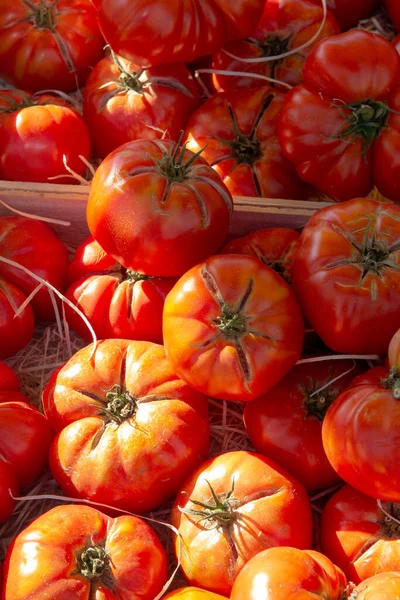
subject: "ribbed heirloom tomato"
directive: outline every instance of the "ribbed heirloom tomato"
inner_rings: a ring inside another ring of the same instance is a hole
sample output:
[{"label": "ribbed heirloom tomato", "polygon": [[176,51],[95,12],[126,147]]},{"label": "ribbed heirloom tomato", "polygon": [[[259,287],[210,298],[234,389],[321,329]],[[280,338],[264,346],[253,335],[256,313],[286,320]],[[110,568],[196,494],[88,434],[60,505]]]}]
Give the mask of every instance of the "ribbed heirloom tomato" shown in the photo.
[{"label": "ribbed heirloom tomato", "polygon": [[350,587],[349,594],[350,592],[349,600],[400,600],[400,572],[388,572],[376,575],[364,581],[354,588]]},{"label": "ribbed heirloom tomato", "polygon": [[178,589],[170,593],[163,597],[163,600],[225,600],[225,597],[218,594],[213,593],[200,588],[191,587],[187,587]]}]

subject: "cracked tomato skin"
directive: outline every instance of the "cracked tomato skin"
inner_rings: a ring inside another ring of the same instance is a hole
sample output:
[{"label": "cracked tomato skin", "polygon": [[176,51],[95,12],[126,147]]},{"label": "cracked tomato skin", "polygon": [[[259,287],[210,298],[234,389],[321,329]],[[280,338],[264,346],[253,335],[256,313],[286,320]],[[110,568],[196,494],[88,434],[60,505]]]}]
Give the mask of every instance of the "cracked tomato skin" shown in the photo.
[{"label": "cracked tomato skin", "polygon": [[6,280],[0,277],[0,359],[4,359],[12,356],[22,349],[29,343],[32,338],[34,330],[34,315],[31,307],[29,304],[15,317],[16,312],[26,300],[26,296],[15,286]]},{"label": "cracked tomato skin", "polygon": [[[167,579],[167,557],[159,539],[151,527],[140,518],[128,515],[111,518],[88,506],[65,505],[56,507],[37,518],[15,538],[8,551],[4,568],[5,587],[2,600],[25,600],[29,598],[50,598],[54,600],[84,600],[91,598],[110,600],[152,600],[160,592]],[[99,561],[96,568],[95,559]]]},{"label": "cracked tomato skin", "polygon": [[209,396],[225,400],[246,401],[253,399],[268,391],[295,365],[301,353],[304,335],[304,326],[301,311],[291,288],[277,273],[254,258],[242,255],[228,254],[213,256],[196,266],[181,277],[168,295],[164,306],[163,323],[164,345],[176,373],[193,388]]},{"label": "cracked tomato skin", "polygon": [[55,89],[69,92],[74,90],[85,81],[90,71],[103,54],[104,41],[100,33],[96,18],[96,11],[89,0],[2,0],[0,10],[0,75],[6,78],[16,86],[34,92],[46,89]]},{"label": "cracked tomato skin", "polygon": [[293,599],[312,600],[316,598],[325,598],[331,600],[343,600],[346,587],[346,579],[342,571],[321,553],[310,550],[300,550],[289,547],[268,548],[258,554],[247,563],[236,579],[231,596],[231,600],[295,600]]},{"label": "cracked tomato skin", "polygon": [[192,114],[186,128],[185,137],[188,142],[188,148],[195,153],[204,148],[202,155],[219,174],[232,195],[276,198],[307,199],[310,189],[299,178],[294,167],[283,154],[278,142],[277,131],[277,121],[285,96],[269,86],[256,89],[243,89],[217,94],[209,99]]},{"label": "cracked tomato skin", "polygon": [[186,587],[184,588],[180,588],[171,592],[163,597],[163,600],[224,600],[227,598],[218,594],[213,593],[203,589],[195,587]]},{"label": "cracked tomato skin", "polygon": [[[181,556],[181,568],[188,583],[229,597],[235,578],[247,562],[255,555],[268,547],[289,545],[300,548],[307,548],[311,546],[312,523],[309,499],[302,485],[271,459],[258,454],[242,451],[233,451],[208,460],[199,467],[188,479],[177,496],[171,515],[171,522],[178,530],[182,538],[182,546],[185,550]],[[190,515],[181,510],[202,510],[193,500],[216,506],[209,486],[221,502],[228,501],[225,510],[232,515],[231,521],[221,526],[217,518],[200,521],[201,514]],[[179,552],[178,542],[175,542],[175,553]],[[234,485],[230,499],[226,497]]]},{"label": "cracked tomato skin", "polygon": [[92,183],[87,208],[87,219],[90,232],[103,249],[127,269],[157,277],[178,277],[200,261],[219,250],[228,234],[233,207],[231,194],[218,175],[201,156],[195,158],[194,154],[169,140],[137,140],[123,145],[108,156],[97,170]]},{"label": "cracked tomato skin", "polygon": [[396,202],[400,202],[400,116],[396,113],[400,112],[400,57],[393,45],[381,36],[355,29],[345,33],[330,37],[320,42],[307,58],[304,68],[304,84],[294,88],[288,93],[279,117],[278,138],[285,156],[294,163],[301,178],[338,202],[366,195],[376,186],[383,196]]},{"label": "cracked tomato skin", "polygon": [[353,597],[357,600],[400,600],[400,572],[384,572],[369,578],[361,583],[353,589],[353,596],[350,596],[350,600]]},{"label": "cracked tomato skin", "polygon": [[300,242],[300,247],[294,260],[292,273],[293,287],[307,319],[326,345],[336,352],[363,354],[373,353],[386,354],[391,338],[400,326],[400,274],[399,270],[400,260],[399,242],[400,238],[400,207],[387,203],[380,203],[362,198],[353,200],[321,209],[311,217],[303,231]]},{"label": "cracked tomato skin", "polygon": [[150,343],[125,340],[107,340],[98,342],[95,349],[90,345],[76,353],[61,369],[54,373],[43,394],[44,409],[53,428],[58,432],[50,451],[50,465],[53,475],[67,495],[91,500],[136,513],[148,512],[176,494],[185,479],[207,455],[209,444],[208,404],[205,397],[191,389],[173,373],[162,346]]}]

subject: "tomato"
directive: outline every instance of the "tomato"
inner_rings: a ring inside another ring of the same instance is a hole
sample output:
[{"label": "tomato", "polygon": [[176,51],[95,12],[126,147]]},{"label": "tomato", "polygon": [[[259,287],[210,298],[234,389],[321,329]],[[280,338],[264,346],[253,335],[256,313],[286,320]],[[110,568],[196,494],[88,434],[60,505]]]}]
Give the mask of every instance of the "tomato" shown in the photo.
[{"label": "tomato", "polygon": [[[71,284],[65,295],[88,318],[99,339],[118,338],[144,340],[162,343],[162,315],[165,298],[176,280],[156,278],[127,270],[106,254],[95,240],[90,235],[79,247],[70,266],[69,272]],[[90,340],[91,334],[81,317],[66,305],[66,315],[69,325],[84,338]]]},{"label": "tomato", "polygon": [[382,573],[369,578],[361,583],[353,589],[353,596],[349,596],[349,600],[355,598],[358,600],[400,600],[400,573],[396,572]]},{"label": "tomato", "polygon": [[237,577],[232,591],[231,600],[292,600],[296,599],[309,600],[316,598],[324,598],[331,600],[342,600],[346,585],[346,581],[342,572],[324,556],[318,552],[309,550],[304,551],[289,547],[268,548],[253,557],[242,570]]},{"label": "tomato", "polygon": [[149,525],[139,518],[126,515],[113,519],[88,506],[65,505],[54,508],[36,519],[15,538],[8,551],[4,569],[5,583],[4,600],[24,600],[28,598],[49,598],[56,600],[97,598],[107,600],[137,600],[152,600],[161,590],[167,579],[167,557],[158,537]]},{"label": "tomato", "polygon": [[67,495],[85,498],[137,513],[153,509],[176,493],[186,478],[207,454],[209,443],[209,430],[207,400],[176,377],[165,355],[163,347],[147,342],[134,342],[126,340],[107,340],[98,343],[95,349],[90,345],[76,353],[62,368],[53,375],[43,394],[43,404],[51,425],[58,432],[50,452],[50,465],[54,476]]},{"label": "tomato", "polygon": [[284,95],[269,87],[247,90],[237,90],[219,94],[207,100],[198,110],[193,113],[187,125],[185,135],[188,141],[188,148],[195,153],[204,148],[202,155],[215,169],[233,195],[297,199],[304,199],[308,197],[309,189],[298,177],[293,166],[283,155],[278,142],[276,129],[278,116],[284,100]]},{"label": "tomato", "polygon": [[119,146],[131,140],[140,139],[159,139],[164,135],[174,140],[178,140],[180,132],[185,126],[189,116],[199,103],[197,88],[186,66],[182,64],[168,65],[145,70],[113,54],[99,61],[87,81],[83,96],[83,104],[84,118],[89,128],[94,149],[97,156],[104,157]]},{"label": "tomato", "polygon": [[[383,513],[374,499],[361,493],[347,485],[341,489],[330,499],[323,512],[321,526],[321,542],[323,552],[344,571],[350,582],[358,583],[378,573],[385,571],[400,571],[400,529],[398,523]],[[384,503],[385,511],[398,519],[400,515],[400,505],[392,503]]]},{"label": "tomato", "polygon": [[400,34],[398,34],[393,40],[392,42],[395,47],[399,53],[400,55]]},{"label": "tomato", "polygon": [[0,524],[6,522],[12,514],[16,504],[15,498],[19,496],[19,487],[17,481],[16,475],[7,462],[0,457]]},{"label": "tomato", "polygon": [[186,587],[175,590],[171,592],[165,596],[163,596],[163,600],[224,600],[225,597],[199,588],[191,587]]},{"label": "tomato", "polygon": [[195,0],[183,3],[179,0],[140,0],[102,0],[98,14],[100,27],[107,42],[115,52],[137,64],[145,67],[177,62],[189,62],[198,57],[208,55],[228,41],[242,39],[251,35],[262,12],[266,0],[237,0],[233,3],[226,0]]},{"label": "tomato", "polygon": [[0,74],[16,86],[34,92],[50,88],[68,92],[74,90],[83,83],[94,65],[102,56],[104,43],[96,21],[96,11],[89,0],[2,0],[0,11]]},{"label": "tomato", "polygon": [[238,238],[228,242],[220,252],[222,254],[242,254],[258,258],[262,263],[271,268],[281,275],[288,283],[291,283],[291,274],[293,261],[299,246],[300,234],[294,230],[289,228],[277,227],[257,230],[241,238]]},{"label": "tomato", "polygon": [[[58,290],[64,291],[66,285],[68,258],[66,246],[59,240],[51,228],[44,222],[18,216],[0,217],[0,255],[19,264],[45,280]],[[22,270],[0,261],[0,275],[17,286],[28,296],[40,283]],[[50,295],[47,289],[44,287],[35,294],[30,303],[37,319],[46,321],[54,319],[54,310]]]},{"label": "tomato", "polygon": [[400,57],[393,45],[381,36],[355,29],[346,33],[330,37],[319,43],[306,60],[304,68],[304,85],[298,86],[288,93],[280,115],[278,130],[279,140],[284,154],[294,163],[301,178],[315,186],[330,197],[339,202],[368,194],[375,185],[382,196],[400,203],[400,155],[398,149],[400,142],[400,90]]},{"label": "tomato", "polygon": [[0,358],[7,358],[15,354],[27,345],[33,336],[34,328],[34,317],[32,309],[28,304],[15,318],[16,312],[25,301],[26,297],[17,287],[0,277]]},{"label": "tomato", "polygon": [[350,360],[336,361],[332,360],[299,365],[295,367],[288,375],[266,394],[246,405],[244,413],[244,419],[246,430],[254,447],[257,451],[270,457],[290,472],[310,491],[329,487],[341,482],[340,479],[331,466],[324,452],[321,433],[323,420],[329,407],[340,393],[349,385],[356,375],[362,372],[362,367]]},{"label": "tomato", "polygon": [[390,338],[400,326],[400,275],[399,271],[400,257],[399,245],[400,235],[400,208],[395,205],[380,203],[360,198],[324,208],[313,215],[303,230],[299,249],[294,260],[292,273],[293,287],[309,322],[328,347],[338,352],[364,354],[372,353],[386,354]]},{"label": "tomato", "polygon": [[[268,58],[283,54],[301,46],[310,40],[318,31],[321,25],[323,17],[323,11],[321,1],[317,7],[314,0],[268,0],[264,6],[264,12],[255,30],[249,39],[227,44],[213,56],[212,68],[219,70],[242,71],[256,73],[282,81],[292,85],[297,85],[303,81],[302,72],[305,59],[316,44],[323,38],[340,33],[340,28],[332,12],[328,11],[326,20],[322,30],[315,42],[295,54],[285,58],[272,61],[261,62],[261,58]],[[233,89],[240,87],[256,87],[260,85],[260,80],[243,76],[226,76],[214,73],[213,80],[217,91]],[[244,59],[260,59],[260,62],[247,63],[229,56],[226,52]]]},{"label": "tomato", "polygon": [[[183,551],[181,555],[181,568],[189,584],[200,586],[215,593],[229,596],[234,580],[243,567],[255,554],[269,547],[289,545],[300,548],[311,547],[311,514],[309,501],[304,489],[298,482],[272,460],[257,454],[241,451],[233,451],[208,460],[197,469],[186,482],[177,497],[171,515],[171,523],[179,530]],[[175,541],[175,552],[179,551],[179,544]]]},{"label": "tomato", "polygon": [[214,256],[194,267],[180,278],[167,297],[164,307],[163,322],[164,346],[176,373],[193,388],[209,396],[225,400],[242,401],[252,400],[271,389],[296,363],[301,353],[304,334],[304,328],[301,312],[290,286],[276,273],[257,259],[241,255],[229,254]]},{"label": "tomato", "polygon": [[0,360],[0,393],[3,391],[19,391],[20,387],[18,378],[16,374],[7,364]]},{"label": "tomato", "polygon": [[[370,16],[373,11],[378,8],[379,0],[328,0],[327,3],[328,8],[333,12],[343,31],[355,26],[362,20]],[[313,0],[316,4],[321,5],[321,0]]]},{"label": "tomato", "polygon": [[384,5],[395,28],[396,32],[400,32],[400,6],[397,0],[383,0],[383,5]]},{"label": "tomato", "polygon": [[97,170],[92,183],[87,208],[87,218],[90,231],[101,247],[127,269],[157,277],[177,277],[221,247],[228,233],[232,208],[232,197],[218,175],[202,157],[198,157],[170,140],[139,140],[128,143],[111,153],[103,162]]},{"label": "tomato", "polygon": [[88,160],[90,156],[90,138],[88,129],[83,120],[75,110],[54,102],[47,95],[47,100],[41,103],[41,98],[34,99],[26,93],[23,105],[13,102],[12,98],[8,98],[8,107],[3,105],[7,99],[3,93],[1,112],[8,114],[1,121],[2,139],[0,143],[1,152],[0,159],[0,178],[15,181],[49,182],[52,177],[57,177],[56,183],[78,183],[68,173],[64,164],[64,160],[69,168],[79,175],[83,174],[87,167],[85,163],[81,160],[80,155]]}]

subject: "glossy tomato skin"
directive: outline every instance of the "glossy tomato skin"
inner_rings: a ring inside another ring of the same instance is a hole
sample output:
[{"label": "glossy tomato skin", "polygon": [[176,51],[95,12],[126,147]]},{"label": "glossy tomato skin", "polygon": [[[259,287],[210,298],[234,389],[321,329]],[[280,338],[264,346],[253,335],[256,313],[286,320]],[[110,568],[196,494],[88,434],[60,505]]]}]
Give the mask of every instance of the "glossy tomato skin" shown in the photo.
[{"label": "glossy tomato skin", "polygon": [[18,378],[15,372],[7,364],[0,360],[0,391],[20,391],[20,386]]},{"label": "glossy tomato skin", "polygon": [[32,309],[28,304],[16,318],[15,316],[16,312],[26,300],[26,296],[15,286],[6,280],[0,277],[0,360],[12,356],[27,345],[33,336],[34,328],[34,317]]},{"label": "glossy tomato skin", "polygon": [[[68,256],[66,247],[46,223],[28,218],[16,216],[0,217],[0,255],[21,265],[48,282],[57,289],[63,292],[66,286],[68,263]],[[0,275],[20,288],[28,296],[40,283],[20,269],[7,264],[0,261]],[[46,321],[54,319],[54,308],[48,291],[45,287],[37,292],[31,301],[31,305],[38,320]]]},{"label": "glossy tomato skin", "polygon": [[162,600],[223,600],[227,597],[216,594],[203,589],[194,587],[186,587],[184,588],[180,588],[173,591],[164,596]]},{"label": "glossy tomato skin", "polygon": [[231,594],[231,600],[291,600],[297,597],[302,600],[312,600],[317,597],[326,598],[330,600],[341,600],[346,587],[346,580],[342,572],[332,562],[319,552],[308,550],[304,551],[289,547],[278,547],[264,550],[251,559],[238,575]]},{"label": "glossy tomato skin", "polygon": [[107,42],[116,53],[144,67],[177,62],[189,62],[199,57],[206,56],[223,45],[226,41],[242,39],[251,35],[262,13],[265,0],[237,0],[233,3],[226,0],[197,0],[183,4],[178,0],[170,0],[167,5],[164,0],[124,0],[117,2],[113,0],[103,0],[99,8],[99,22],[101,30]]},{"label": "glossy tomato skin", "polygon": [[177,140],[189,116],[199,103],[197,88],[187,67],[183,64],[176,64],[157,67],[145,70],[115,55],[103,58],[93,70],[87,81],[83,96],[83,104],[84,118],[90,130],[94,152],[100,157],[104,157],[119,146],[134,139],[161,139],[163,135],[170,139]]},{"label": "glossy tomato skin", "polygon": [[[0,9],[0,74],[18,87],[34,92],[46,89],[56,89],[68,92],[74,90],[84,82],[91,69],[102,56],[104,43],[96,21],[96,11],[89,0],[51,0],[45,3],[41,0],[33,0],[28,4],[22,0],[3,0]],[[40,21],[42,17],[42,27],[36,22],[35,13]],[[45,25],[48,18],[50,26]],[[41,11],[41,16],[37,11]]]},{"label": "glossy tomato skin", "polygon": [[300,356],[304,334],[304,326],[300,309],[291,288],[279,275],[256,259],[248,256],[230,254],[214,256],[194,267],[180,278],[167,297],[164,307],[163,322],[164,342],[167,354],[177,374],[195,389],[209,396],[225,400],[242,401],[252,400],[269,390],[294,366]]},{"label": "glossy tomato skin", "polygon": [[[39,517],[18,535],[9,548],[4,568],[5,588],[3,600],[24,600],[28,597],[47,597],[56,600],[68,598],[84,599],[91,595],[110,600],[119,599],[134,600],[139,597],[145,600],[152,600],[161,590],[167,579],[167,559],[159,538],[148,524],[139,518],[126,515],[113,519],[88,506],[65,505],[56,507]],[[33,539],[37,560],[29,560]],[[91,557],[99,561],[97,576],[93,576],[94,567]],[[28,559],[30,567],[28,573],[26,566]]]},{"label": "glossy tomato skin", "polygon": [[[297,85],[303,81],[302,73],[305,58],[320,40],[328,36],[340,34],[340,28],[332,12],[328,11],[325,23],[320,34],[315,42],[297,53],[286,58],[272,61],[253,63],[247,63],[231,57],[226,52],[241,58],[258,58],[276,56],[299,47],[309,41],[317,32],[321,24],[323,16],[322,4],[313,0],[269,0],[265,3],[263,15],[250,39],[228,44],[214,54],[212,67],[218,70],[241,71],[256,73],[282,81],[292,86]],[[213,81],[217,91],[225,91],[242,87],[257,87],[263,83],[260,79],[243,76],[226,76],[219,74],[213,74]]]},{"label": "glossy tomato skin", "polygon": [[[358,583],[381,572],[400,570],[400,537],[397,523],[388,519],[378,506],[376,500],[346,485],[331,498],[323,511],[321,525],[321,544],[323,552],[337,565],[344,571],[349,581]],[[385,510],[398,518],[399,511],[398,506],[389,503],[384,505]]]},{"label": "glossy tomato skin", "polygon": [[102,248],[126,268],[152,276],[165,277],[177,277],[221,247],[228,233],[232,208],[232,199],[230,193],[217,174],[201,156],[195,159],[193,153],[187,150],[182,151],[181,159],[177,157],[180,151],[175,142],[163,140],[140,140],[127,143],[109,155],[97,170],[92,183],[87,209],[87,218],[90,231]]},{"label": "glossy tomato skin", "polygon": [[[90,235],[78,248],[69,269],[69,280],[72,282],[65,295],[88,319],[99,339],[119,338],[143,340],[162,344],[162,315],[165,298],[177,280],[170,278],[151,278],[138,273],[130,273],[104,252],[97,242]],[[93,339],[83,319],[67,305],[66,317],[70,326],[86,340]]]},{"label": "glossy tomato skin", "polygon": [[364,581],[354,588],[353,593],[357,600],[398,600],[400,597],[400,574],[397,572],[387,572],[385,573],[381,573],[370,578]]},{"label": "glossy tomato skin", "polygon": [[233,195],[281,198],[306,199],[310,190],[299,178],[293,166],[283,155],[277,137],[277,124],[279,113],[284,101],[284,95],[269,87],[247,90],[243,89],[217,94],[209,99],[193,113],[187,125],[185,134],[189,149],[196,153],[204,147],[202,155],[215,169]]},{"label": "glossy tomato skin", "polygon": [[[399,221],[400,210],[395,204],[384,204],[360,198],[319,210],[309,221],[303,231],[298,252],[293,263],[293,287],[306,317],[327,346],[337,352],[363,354],[373,353],[386,354],[391,337],[400,326],[400,315],[398,309],[400,301],[400,279],[397,268],[400,258],[396,245],[400,235]],[[370,257],[377,251],[377,263],[370,263]]]},{"label": "glossy tomato skin", "polygon": [[[381,36],[355,29],[343,34],[325,39],[313,50],[307,59],[303,70],[304,84],[294,88],[288,93],[280,115],[278,130],[280,144],[285,155],[295,164],[299,176],[338,202],[369,194],[375,184],[384,196],[396,202],[400,201],[400,187],[398,183],[399,159],[397,153],[391,155],[397,147],[400,134],[400,118],[397,114],[400,103],[399,77],[400,58],[394,47]],[[376,112],[383,107],[383,112],[376,120]],[[367,138],[373,126],[376,134]]]},{"label": "glossy tomato skin", "polygon": [[400,32],[400,7],[399,3],[395,0],[383,0],[383,3],[395,28],[396,32]]},{"label": "glossy tomato skin", "polygon": [[[289,545],[300,548],[311,547],[311,516],[309,500],[303,486],[272,460],[255,453],[240,451],[233,451],[211,459],[204,463],[190,476],[177,496],[171,516],[171,523],[180,531],[183,547],[181,568],[189,584],[202,587],[215,593],[229,596],[236,577],[247,562],[256,554],[268,547]],[[181,511],[200,508],[193,501],[214,504],[209,484],[221,502],[226,501],[226,496],[234,486],[233,492],[228,500],[229,510],[235,514],[230,525],[221,526],[216,518],[200,521],[201,515],[191,515]],[[177,541],[174,549],[178,552]]]},{"label": "glossy tomato skin", "polygon": [[79,351],[58,371],[53,375],[43,394],[43,405],[52,427],[58,432],[50,452],[50,466],[54,476],[67,494],[103,503],[136,513],[151,510],[175,494],[186,477],[207,455],[209,443],[209,430],[207,400],[201,395],[192,390],[175,376],[166,358],[163,347],[146,342],[134,342],[127,340],[106,340],[98,343],[94,351],[92,344]]}]

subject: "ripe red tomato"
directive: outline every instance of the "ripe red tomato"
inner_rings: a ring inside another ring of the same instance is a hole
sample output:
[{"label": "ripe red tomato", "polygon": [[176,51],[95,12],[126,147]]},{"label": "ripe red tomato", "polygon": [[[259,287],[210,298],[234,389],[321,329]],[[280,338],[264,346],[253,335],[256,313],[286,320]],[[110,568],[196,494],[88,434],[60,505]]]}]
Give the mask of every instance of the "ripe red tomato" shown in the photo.
[{"label": "ripe red tomato", "polygon": [[266,0],[236,0],[232,2],[225,0],[195,0],[183,3],[179,0],[140,0],[102,0],[99,10],[99,24],[106,41],[116,53],[144,67],[177,62],[189,62],[198,57],[206,56],[228,41],[246,38],[251,35],[262,12]]},{"label": "ripe red tomato", "polygon": [[[289,545],[300,548],[310,548],[312,526],[309,500],[302,485],[270,459],[250,452],[233,451],[205,461],[189,478],[176,498],[170,521],[179,531],[182,543],[181,568],[189,584],[200,586],[215,593],[229,596],[233,584],[238,574],[252,557],[268,547]],[[180,549],[175,541],[175,552]]]},{"label": "ripe red tomato", "polygon": [[0,91],[2,98],[0,110],[3,114],[1,121],[2,138],[0,142],[0,179],[16,181],[49,182],[51,177],[66,175],[54,181],[58,183],[76,183],[75,179],[71,178],[66,169],[63,160],[65,160],[68,166],[79,175],[83,174],[87,166],[78,156],[81,155],[88,160],[90,156],[90,138],[88,129],[83,120],[75,110],[54,101],[47,95],[44,100],[41,96],[34,99],[30,94],[18,91],[22,102],[17,102],[6,92]]},{"label": "ripe red tomato", "polygon": [[28,304],[16,318],[15,316],[16,312],[25,301],[26,297],[18,288],[6,280],[0,277],[0,359],[8,358],[16,353],[26,346],[32,338],[34,330],[34,315],[31,307]]},{"label": "ripe red tomato", "polygon": [[[118,338],[142,340],[162,343],[162,315],[165,298],[177,280],[168,278],[155,278],[127,270],[106,253],[90,235],[78,248],[69,269],[69,279],[71,283],[65,295],[89,320],[99,339]],[[91,335],[86,325],[80,316],[66,305],[66,317],[71,327],[85,339],[90,340]]]},{"label": "ripe red tomato", "polygon": [[360,198],[345,203],[327,207],[317,212],[309,221],[303,231],[299,249],[294,260],[292,274],[293,286],[307,319],[328,347],[338,352],[364,354],[373,353],[386,354],[390,339],[400,326],[400,275],[399,271],[400,257],[399,243],[400,237],[400,207],[393,204],[386,204]]},{"label": "ripe red tomato", "polygon": [[[257,451],[270,457],[290,472],[310,491],[329,487],[341,482],[339,477],[330,464],[323,449],[322,438],[322,423],[329,407],[339,395],[363,369],[350,360],[336,361],[332,360],[299,365],[290,371],[288,375],[266,394],[246,405],[244,413],[244,419],[246,430],[254,447]],[[335,381],[340,375],[344,376]]]},{"label": "ripe red tomato", "polygon": [[383,5],[384,5],[395,28],[396,32],[400,32],[400,3],[396,0],[383,0]]},{"label": "ripe red tomato", "polygon": [[396,49],[399,53],[400,55],[400,34],[398,34],[393,40],[392,42]]},{"label": "ripe red tomato", "polygon": [[269,87],[258,88],[258,89],[230,91],[213,96],[193,113],[187,125],[185,134],[190,151],[197,152],[204,148],[202,155],[215,169],[233,195],[296,199],[304,199],[308,197],[309,189],[299,178],[293,165],[282,155],[277,136],[277,121],[285,96]]},{"label": "ripe red tomato", "polygon": [[349,600],[356,597],[356,600],[398,600],[400,597],[400,573],[396,572],[389,572],[376,575],[364,581],[354,588],[350,587],[349,593],[351,593]]},{"label": "ripe red tomato", "polygon": [[296,598],[303,600],[312,600],[316,598],[325,598],[331,600],[343,600],[347,582],[342,572],[328,559],[318,552],[309,550],[304,551],[289,547],[278,547],[264,550],[251,559],[238,575],[231,594],[231,600],[292,600]]},{"label": "ripe red tomato", "polygon": [[50,88],[68,92],[74,90],[84,82],[94,64],[102,57],[104,43],[96,19],[96,11],[89,0],[14,0],[2,0],[0,7],[0,74],[16,86],[34,92]]},{"label": "ripe red tomato", "polygon": [[53,475],[66,493],[75,497],[82,497],[137,513],[153,509],[176,493],[184,480],[207,454],[209,443],[209,429],[207,400],[176,377],[173,373],[162,346],[149,343],[124,340],[107,340],[98,343],[95,349],[90,345],[76,353],[62,368],[53,375],[43,394],[44,408],[51,424],[58,433],[50,452],[50,464]]},{"label": "ripe red tomato", "polygon": [[288,228],[278,227],[257,230],[241,238],[238,238],[228,242],[220,252],[222,254],[242,254],[258,258],[262,263],[271,268],[279,274],[289,283],[291,283],[291,274],[293,261],[298,249],[299,245],[300,234],[294,230]]},{"label": "ripe red tomato", "polygon": [[[328,0],[327,3],[328,8],[333,12],[341,27],[342,31],[349,29],[357,25],[358,22],[368,17],[379,5],[379,0]],[[313,0],[316,4],[321,5],[321,0]]]},{"label": "ripe red tomato", "polygon": [[90,130],[93,147],[97,156],[104,157],[116,148],[129,141],[137,139],[160,139],[165,134],[168,139],[177,140],[191,113],[199,103],[198,91],[189,71],[184,64],[167,65],[145,70],[111,53],[96,65],[87,81],[83,96],[84,119]]},{"label": "ripe red tomato", "polygon": [[163,600],[225,600],[225,597],[218,594],[213,593],[200,588],[190,587],[186,587],[175,590],[171,592],[165,596],[163,596]]},{"label": "ripe red tomato", "polygon": [[107,600],[152,600],[162,589],[167,580],[167,557],[158,537],[151,527],[140,518],[126,515],[113,519],[88,506],[65,505],[54,508],[36,519],[16,537],[9,548],[4,568],[5,589],[3,600],[24,600],[28,598],[50,598],[54,600],[97,598]]},{"label": "ripe red tomato", "polygon": [[[339,202],[368,194],[375,185],[384,197],[400,203],[400,155],[397,150],[400,133],[400,85],[400,57],[393,45],[382,36],[355,29],[346,33],[324,39],[311,53],[304,66],[304,84],[293,89],[288,94],[280,114],[280,122],[278,127],[279,141],[286,156],[294,163],[301,178],[315,186],[330,197]],[[353,66],[357,64],[357,77]]]},{"label": "ripe red tomato", "polygon": [[[303,81],[302,71],[305,59],[318,42],[326,37],[340,33],[340,28],[332,12],[328,11],[326,21],[320,34],[315,42],[291,56],[273,61],[247,63],[233,58],[226,53],[245,59],[256,59],[267,58],[280,55],[301,46],[310,40],[319,30],[323,17],[323,11],[321,1],[316,5],[315,0],[268,0],[264,6],[264,12],[255,30],[249,39],[230,43],[225,46],[214,54],[212,65],[213,69],[256,73],[276,79],[292,85],[297,85]],[[234,89],[241,87],[256,87],[261,84],[259,79],[242,76],[227,76],[215,73],[212,78],[217,91]]]},{"label": "ripe red tomato", "polygon": [[165,349],[176,373],[193,388],[209,396],[225,400],[244,401],[251,400],[270,390],[296,363],[301,353],[304,334],[304,328],[301,312],[290,286],[276,273],[257,259],[241,255],[230,254],[213,256],[190,270],[180,279],[168,295],[164,306],[163,327]]},{"label": "ripe red tomato", "polygon": [[166,277],[180,276],[191,267],[218,250],[225,240],[229,229],[232,209],[232,197],[218,175],[202,157],[197,157],[191,152],[171,141],[161,140],[139,140],[128,143],[111,153],[103,162],[97,170],[92,183],[87,208],[87,218],[90,231],[101,247],[127,269],[153,276]]},{"label": "ripe red tomato", "polygon": [[[321,525],[321,543],[323,552],[344,571],[348,579],[356,584],[380,572],[400,570],[400,536],[398,523],[383,513],[374,499],[346,485],[331,498],[323,511]],[[398,519],[400,515],[399,505],[390,502],[383,504],[385,511]]]},{"label": "ripe red tomato", "polygon": [[7,364],[0,360],[0,394],[2,390],[3,391],[20,391],[20,384],[18,378],[16,374]]}]

